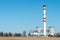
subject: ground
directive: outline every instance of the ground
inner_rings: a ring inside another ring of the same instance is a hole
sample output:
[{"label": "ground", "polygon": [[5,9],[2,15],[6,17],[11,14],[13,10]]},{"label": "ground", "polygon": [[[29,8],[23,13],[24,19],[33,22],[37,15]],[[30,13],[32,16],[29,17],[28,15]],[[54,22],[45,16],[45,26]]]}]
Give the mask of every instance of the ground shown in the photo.
[{"label": "ground", "polygon": [[60,40],[60,37],[0,37],[0,40]]}]

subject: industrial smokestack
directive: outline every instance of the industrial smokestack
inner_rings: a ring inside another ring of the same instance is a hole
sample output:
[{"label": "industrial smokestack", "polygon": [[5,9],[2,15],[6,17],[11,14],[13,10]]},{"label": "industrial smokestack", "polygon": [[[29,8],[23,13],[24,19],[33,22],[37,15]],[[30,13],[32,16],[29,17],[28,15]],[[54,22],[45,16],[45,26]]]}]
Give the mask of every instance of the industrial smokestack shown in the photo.
[{"label": "industrial smokestack", "polygon": [[43,17],[44,29],[44,36],[46,36],[46,5],[43,5],[43,10],[44,14]]}]

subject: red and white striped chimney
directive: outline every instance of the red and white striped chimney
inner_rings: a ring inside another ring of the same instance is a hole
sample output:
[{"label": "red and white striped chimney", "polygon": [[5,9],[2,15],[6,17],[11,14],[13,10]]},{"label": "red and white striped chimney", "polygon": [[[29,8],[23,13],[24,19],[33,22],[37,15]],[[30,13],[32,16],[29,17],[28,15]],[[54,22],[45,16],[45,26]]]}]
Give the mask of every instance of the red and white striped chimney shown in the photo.
[{"label": "red and white striped chimney", "polygon": [[43,17],[44,29],[44,36],[46,36],[46,5],[43,5],[43,10],[44,14]]}]

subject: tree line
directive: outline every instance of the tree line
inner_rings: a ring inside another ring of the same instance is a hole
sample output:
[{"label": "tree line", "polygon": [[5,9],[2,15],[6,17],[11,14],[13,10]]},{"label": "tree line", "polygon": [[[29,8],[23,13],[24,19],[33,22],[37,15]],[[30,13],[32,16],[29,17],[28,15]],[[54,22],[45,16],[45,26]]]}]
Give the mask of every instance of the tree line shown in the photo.
[{"label": "tree line", "polygon": [[14,34],[10,32],[9,33],[5,32],[7,33],[1,32],[0,33],[0,37],[26,37],[27,35],[26,36],[26,31],[22,32],[24,33],[14,33]]},{"label": "tree line", "polygon": [[[14,34],[10,32],[9,33],[5,32],[7,33],[1,32],[0,33],[0,37],[27,37],[28,34],[28,36],[32,36],[30,33],[30,31],[26,36],[26,31],[22,32],[24,33],[14,33]],[[56,33],[54,36],[50,35],[47,36],[49,37],[60,37],[60,33]]]}]

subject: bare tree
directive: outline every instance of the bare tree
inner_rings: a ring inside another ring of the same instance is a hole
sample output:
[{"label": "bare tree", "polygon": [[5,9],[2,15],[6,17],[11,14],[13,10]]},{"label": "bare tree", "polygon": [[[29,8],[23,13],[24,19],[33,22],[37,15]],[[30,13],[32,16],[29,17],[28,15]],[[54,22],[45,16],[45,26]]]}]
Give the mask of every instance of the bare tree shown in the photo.
[{"label": "bare tree", "polygon": [[6,32],[5,34],[4,32],[4,36],[7,37],[10,35]]},{"label": "bare tree", "polygon": [[3,32],[0,32],[0,36],[3,37]]},{"label": "bare tree", "polygon": [[15,32],[14,37],[21,37],[22,36],[21,33],[16,33]]},{"label": "bare tree", "polygon": [[28,36],[31,36],[30,32],[29,31]]},{"label": "bare tree", "polygon": [[26,37],[26,31],[23,32],[23,37]]},{"label": "bare tree", "polygon": [[10,36],[8,37],[12,37],[12,33],[10,31],[8,35]]},{"label": "bare tree", "polygon": [[56,37],[60,37],[60,33],[56,33],[55,37],[56,35]]}]

